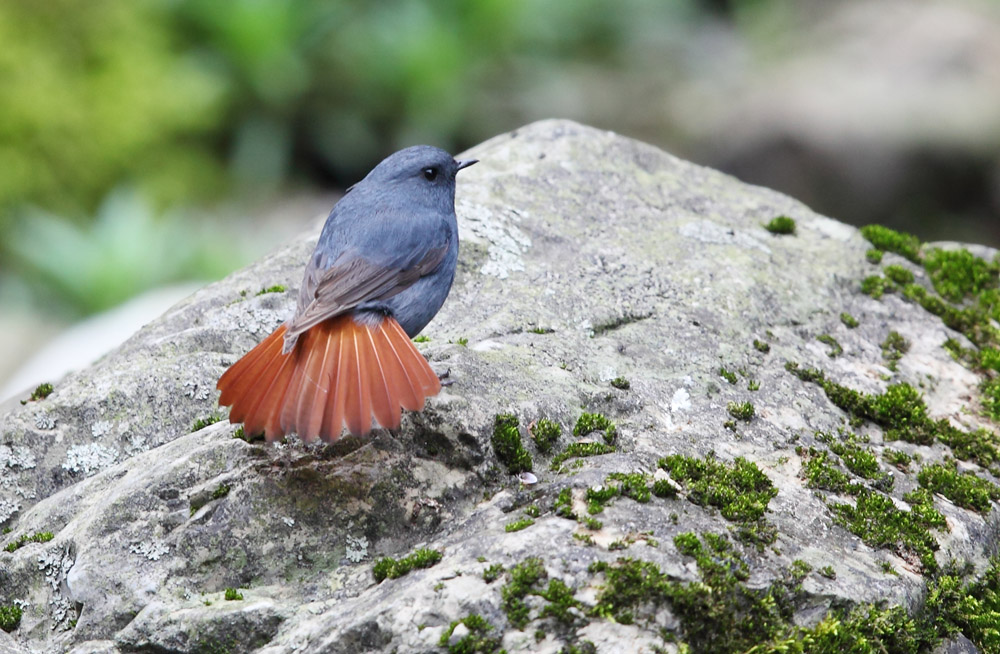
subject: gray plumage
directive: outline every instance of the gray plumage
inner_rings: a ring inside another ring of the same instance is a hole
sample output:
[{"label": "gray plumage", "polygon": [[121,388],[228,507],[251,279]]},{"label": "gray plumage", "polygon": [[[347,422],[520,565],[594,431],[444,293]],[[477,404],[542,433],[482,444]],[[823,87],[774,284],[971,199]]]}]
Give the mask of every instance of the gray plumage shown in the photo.
[{"label": "gray plumage", "polygon": [[375,320],[382,316],[392,316],[411,338],[420,332],[439,310],[452,286],[458,255],[458,231],[454,205],[456,173],[476,160],[458,161],[441,149],[429,146],[414,146],[389,155],[332,208],[305,272],[294,317],[288,322],[283,351],[290,352],[300,334],[322,321],[350,311],[358,321]]}]

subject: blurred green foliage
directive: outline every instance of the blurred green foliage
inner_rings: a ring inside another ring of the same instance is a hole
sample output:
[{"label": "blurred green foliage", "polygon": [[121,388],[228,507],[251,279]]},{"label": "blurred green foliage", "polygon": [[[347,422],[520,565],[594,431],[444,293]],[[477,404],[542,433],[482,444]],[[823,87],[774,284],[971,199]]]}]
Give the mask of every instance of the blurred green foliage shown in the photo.
[{"label": "blurred green foliage", "polygon": [[[673,59],[651,45],[681,35],[695,2],[567,0],[402,0],[375,2],[356,0],[91,0],[87,2],[8,0],[0,5],[0,171],[0,232],[16,235],[0,242],[0,274],[6,269],[84,314],[162,280],[207,275],[217,267],[176,248],[161,215],[166,207],[205,203],[236,194],[252,200],[292,179],[342,185],[353,182],[388,152],[419,141],[455,150],[537,117],[538,111],[572,114],[552,107],[562,80],[598,66],[614,76],[624,62],[643,59],[662,76]],[[132,238],[143,238],[144,266]],[[573,96],[568,104],[577,107],[583,99]]]},{"label": "blurred green foliage", "polygon": [[150,204],[135,190],[119,189],[109,194],[89,224],[75,224],[42,210],[26,210],[8,235],[12,260],[19,269],[26,271],[22,281],[51,312],[69,318],[110,308],[151,287],[191,279],[217,279],[241,264],[240,247],[231,247],[234,239],[211,222],[189,216],[165,217],[155,215]]}]

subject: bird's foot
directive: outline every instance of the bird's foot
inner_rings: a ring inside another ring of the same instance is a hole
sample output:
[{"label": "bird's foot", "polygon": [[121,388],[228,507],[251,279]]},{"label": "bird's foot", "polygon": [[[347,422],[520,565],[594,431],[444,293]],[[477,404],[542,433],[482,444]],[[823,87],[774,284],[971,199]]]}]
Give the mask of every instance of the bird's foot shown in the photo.
[{"label": "bird's foot", "polygon": [[437,375],[440,383],[443,387],[451,386],[455,380],[450,378],[450,368],[441,373]]}]

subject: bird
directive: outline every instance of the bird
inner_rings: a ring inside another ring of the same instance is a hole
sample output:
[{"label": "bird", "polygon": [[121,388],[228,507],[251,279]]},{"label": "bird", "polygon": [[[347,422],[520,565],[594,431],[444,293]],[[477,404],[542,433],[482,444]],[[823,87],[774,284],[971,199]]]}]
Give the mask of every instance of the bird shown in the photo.
[{"label": "bird", "polygon": [[479,160],[458,160],[442,149],[424,145],[405,148],[386,157],[333,206],[305,269],[294,314],[222,374],[217,383],[220,407],[230,406],[229,421],[242,422],[247,436],[263,433],[268,443],[294,432],[301,440],[335,442],[346,432],[365,437],[375,425],[395,430],[401,425],[401,410],[418,411],[441,389],[441,380],[411,341],[439,311],[452,287],[458,258],[459,242],[455,203],[456,174]]}]

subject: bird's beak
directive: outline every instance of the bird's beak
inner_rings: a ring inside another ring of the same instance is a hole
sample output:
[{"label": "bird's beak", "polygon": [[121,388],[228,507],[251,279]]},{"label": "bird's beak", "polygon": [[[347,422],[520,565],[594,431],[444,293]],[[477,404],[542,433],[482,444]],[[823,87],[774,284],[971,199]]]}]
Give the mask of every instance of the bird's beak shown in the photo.
[{"label": "bird's beak", "polygon": [[463,169],[478,163],[478,160],[474,159],[470,159],[468,160],[459,160],[455,162],[458,164],[457,170]]}]

